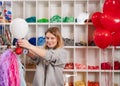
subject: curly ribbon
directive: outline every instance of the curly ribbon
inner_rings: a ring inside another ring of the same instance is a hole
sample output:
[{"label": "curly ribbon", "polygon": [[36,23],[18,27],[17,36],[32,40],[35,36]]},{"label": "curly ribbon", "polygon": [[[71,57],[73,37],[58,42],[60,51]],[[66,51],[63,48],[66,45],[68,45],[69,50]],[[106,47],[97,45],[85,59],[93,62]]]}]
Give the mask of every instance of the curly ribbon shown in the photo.
[{"label": "curly ribbon", "polygon": [[17,57],[15,53],[10,49],[7,49],[0,57],[0,86],[20,86],[20,78],[18,66]]}]

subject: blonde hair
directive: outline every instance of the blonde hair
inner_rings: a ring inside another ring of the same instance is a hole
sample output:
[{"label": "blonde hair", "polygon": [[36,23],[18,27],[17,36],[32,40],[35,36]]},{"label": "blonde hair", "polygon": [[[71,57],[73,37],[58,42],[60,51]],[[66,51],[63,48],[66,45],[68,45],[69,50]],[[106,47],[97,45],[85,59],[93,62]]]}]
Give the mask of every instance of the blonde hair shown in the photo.
[{"label": "blonde hair", "polygon": [[[49,27],[45,33],[45,37],[48,32],[54,35],[57,39],[57,45],[52,49],[55,49],[63,47],[64,43],[63,45],[63,41],[62,37],[61,32],[60,32],[58,27],[50,27],[50,29]],[[49,49],[49,47],[45,44],[44,48],[45,46],[45,49]]]}]

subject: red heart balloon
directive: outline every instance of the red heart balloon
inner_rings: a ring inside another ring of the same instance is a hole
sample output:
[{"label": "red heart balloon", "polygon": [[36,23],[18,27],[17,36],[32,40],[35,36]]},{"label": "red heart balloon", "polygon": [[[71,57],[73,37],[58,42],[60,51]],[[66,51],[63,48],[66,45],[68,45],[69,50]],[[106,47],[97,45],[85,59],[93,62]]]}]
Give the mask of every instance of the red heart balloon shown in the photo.
[{"label": "red heart balloon", "polygon": [[95,44],[99,47],[103,49],[107,48],[111,43],[112,39],[111,33],[107,30],[101,29],[96,29],[94,32],[93,37]]},{"label": "red heart balloon", "polygon": [[120,11],[119,8],[120,10],[120,0],[106,0],[103,6],[103,11],[104,13],[108,12],[112,13]]},{"label": "red heart balloon", "polygon": [[103,27],[112,32],[115,32],[120,31],[120,12],[118,13],[113,13],[115,14],[109,13],[105,13],[101,14],[101,16],[100,21]]}]

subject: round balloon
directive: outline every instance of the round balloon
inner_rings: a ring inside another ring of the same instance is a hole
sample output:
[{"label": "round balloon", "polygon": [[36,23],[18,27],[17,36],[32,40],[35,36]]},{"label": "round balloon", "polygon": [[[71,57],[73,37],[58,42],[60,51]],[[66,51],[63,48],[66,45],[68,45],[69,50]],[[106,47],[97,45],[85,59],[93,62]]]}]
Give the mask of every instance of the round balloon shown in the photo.
[{"label": "round balloon", "polygon": [[96,29],[94,32],[93,36],[95,44],[99,47],[103,49],[107,48],[111,43],[112,41],[112,37],[110,32],[106,30],[102,29]]},{"label": "round balloon", "polygon": [[116,32],[112,34],[112,45],[115,46],[119,46],[120,44],[120,32]]},{"label": "round balloon", "polygon": [[13,37],[18,39],[23,38],[27,35],[28,31],[28,24],[25,20],[20,18],[18,18],[14,19],[11,23],[10,27],[10,31],[13,36]]},{"label": "round balloon", "polygon": [[103,13],[99,12],[94,12],[96,13],[93,13],[92,17],[92,21],[93,25],[97,28],[98,27],[102,27],[100,20],[101,14]]}]

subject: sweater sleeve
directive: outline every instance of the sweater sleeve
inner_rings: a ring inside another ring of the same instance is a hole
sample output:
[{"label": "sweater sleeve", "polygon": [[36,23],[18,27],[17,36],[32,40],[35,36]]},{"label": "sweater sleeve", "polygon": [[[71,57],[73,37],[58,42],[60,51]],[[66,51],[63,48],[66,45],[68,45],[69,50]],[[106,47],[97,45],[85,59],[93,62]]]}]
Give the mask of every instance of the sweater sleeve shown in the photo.
[{"label": "sweater sleeve", "polygon": [[65,65],[65,64],[67,61],[67,51],[64,49],[59,49],[55,50],[49,50],[47,51],[45,56],[44,59],[46,60],[51,64],[55,66],[64,65]]}]

